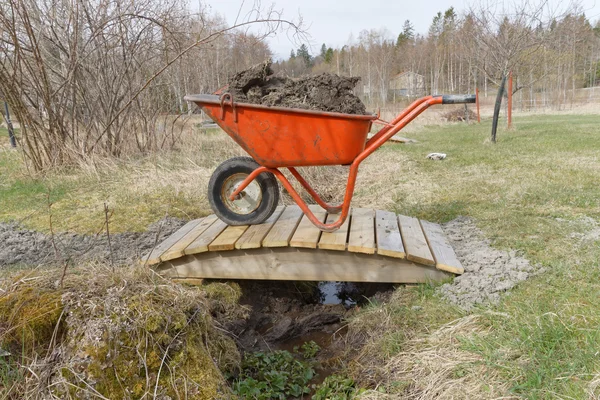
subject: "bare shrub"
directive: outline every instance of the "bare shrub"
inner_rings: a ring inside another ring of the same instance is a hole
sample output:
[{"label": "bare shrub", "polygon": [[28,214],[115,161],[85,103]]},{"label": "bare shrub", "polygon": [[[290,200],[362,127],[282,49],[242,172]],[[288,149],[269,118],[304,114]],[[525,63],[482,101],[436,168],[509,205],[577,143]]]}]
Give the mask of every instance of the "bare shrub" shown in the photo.
[{"label": "bare shrub", "polygon": [[[213,91],[223,84],[235,69],[271,55],[261,38],[285,25],[299,33],[299,26],[282,18],[281,12],[273,9],[255,9],[232,27],[202,10],[196,15],[190,15],[183,0],[152,1],[144,0],[136,2],[80,0],[68,3],[57,0],[10,0],[0,5],[0,93],[8,102],[21,126],[21,139],[28,159],[36,170],[69,163],[95,155],[120,156],[133,150],[143,152],[173,146],[178,136],[171,125],[178,120],[164,114],[181,114],[189,111],[182,99],[186,93]],[[235,29],[260,23],[263,32],[252,34]]]}]

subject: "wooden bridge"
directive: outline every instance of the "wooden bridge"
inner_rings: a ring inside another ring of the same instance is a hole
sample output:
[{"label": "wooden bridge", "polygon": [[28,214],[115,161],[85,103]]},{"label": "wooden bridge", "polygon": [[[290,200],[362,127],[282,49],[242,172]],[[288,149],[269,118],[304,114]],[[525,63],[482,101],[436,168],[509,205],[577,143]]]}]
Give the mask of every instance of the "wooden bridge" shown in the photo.
[{"label": "wooden bridge", "polygon": [[[143,261],[169,278],[195,278],[374,282],[419,283],[442,280],[463,272],[463,268],[439,225],[386,211],[358,208],[352,209],[350,217],[339,230],[332,233],[321,232],[314,226],[297,206],[280,206],[267,221],[259,225],[243,226],[229,226],[213,215],[190,221],[153,250]],[[311,210],[323,221],[334,221],[338,215],[330,215],[318,206],[311,206]]]}]

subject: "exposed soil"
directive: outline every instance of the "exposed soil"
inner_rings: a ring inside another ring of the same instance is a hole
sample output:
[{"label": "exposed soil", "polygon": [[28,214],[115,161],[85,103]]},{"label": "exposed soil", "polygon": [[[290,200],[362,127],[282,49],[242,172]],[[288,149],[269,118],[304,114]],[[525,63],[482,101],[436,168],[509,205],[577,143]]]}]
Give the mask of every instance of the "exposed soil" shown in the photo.
[{"label": "exposed soil", "polygon": [[497,250],[490,246],[490,242],[477,227],[471,218],[460,217],[443,225],[443,229],[465,270],[464,274],[455,278],[452,283],[445,284],[439,289],[443,297],[462,308],[468,310],[472,309],[477,304],[498,302],[501,294],[514,287],[534,274],[541,272],[541,268],[532,264],[526,259],[520,256],[514,251]]},{"label": "exposed soil", "polygon": [[[332,333],[340,328],[340,322],[352,306],[368,297],[391,290],[391,285],[335,283],[322,283],[318,286],[301,283],[277,282],[240,282],[245,294],[242,303],[253,306],[250,321],[239,321],[230,328],[239,338],[239,344],[246,349],[265,349],[298,337],[302,337],[316,331]],[[165,218],[151,225],[146,232],[137,233],[129,232],[111,235],[111,255],[106,234],[92,236],[61,232],[54,235],[55,250],[52,237],[45,233],[24,229],[13,223],[0,223],[0,268],[13,265],[62,265],[68,260],[72,263],[87,260],[96,260],[121,264],[138,260],[183,225],[185,221],[173,218]],[[513,251],[505,251],[492,248],[489,241],[470,218],[460,217],[443,225],[444,231],[465,269],[465,273],[439,289],[443,297],[462,308],[468,310],[479,304],[498,302],[500,295],[541,270]]]},{"label": "exposed soil", "polygon": [[[239,281],[243,294],[240,303],[251,308],[248,318],[231,322],[227,328],[237,338],[238,344],[244,351],[260,351],[278,349],[291,351],[295,345],[300,345],[307,341],[313,340],[320,346],[326,349],[343,336],[344,330],[343,320],[354,312],[354,306],[365,302],[370,298],[375,297],[381,302],[391,295],[394,286],[390,284],[363,284],[324,282],[318,284],[311,282],[263,281]],[[328,352],[322,352],[323,356],[327,357]]]},{"label": "exposed soil", "polygon": [[467,109],[467,114],[465,112],[464,108],[459,108],[450,111],[443,114],[443,117],[449,122],[463,122],[467,121],[467,115],[469,121],[477,121],[477,114],[470,109]]},{"label": "exposed soil", "polygon": [[366,114],[365,104],[352,92],[360,78],[358,77],[342,77],[334,74],[324,73],[314,76],[304,77],[296,79],[273,76],[270,59],[264,63],[254,66],[247,70],[238,73],[230,80],[227,91],[232,94],[235,101],[262,105],[304,109],[352,114]]},{"label": "exposed soil", "polygon": [[113,261],[117,264],[121,264],[139,259],[156,245],[164,240],[183,225],[185,221],[173,218],[165,218],[149,226],[146,232],[139,233],[129,232],[110,235],[112,254],[109,249],[108,238],[106,234],[93,236],[62,232],[54,234],[54,243],[51,235],[25,229],[14,223],[0,223],[0,267],[20,264],[29,266],[46,265],[61,265],[68,260],[72,262],[87,260],[97,260],[107,262]]}]

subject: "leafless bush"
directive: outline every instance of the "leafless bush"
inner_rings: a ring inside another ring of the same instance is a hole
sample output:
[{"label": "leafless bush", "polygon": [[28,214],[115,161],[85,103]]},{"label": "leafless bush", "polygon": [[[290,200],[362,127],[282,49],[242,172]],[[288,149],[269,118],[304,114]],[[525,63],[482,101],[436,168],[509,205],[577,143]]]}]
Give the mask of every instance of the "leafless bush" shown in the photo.
[{"label": "leafless bush", "polygon": [[[132,150],[147,151],[172,146],[178,136],[168,124],[174,122],[167,114],[182,114],[188,110],[182,99],[184,94],[197,91],[204,92],[217,89],[238,68],[269,56],[268,47],[261,42],[262,37],[286,26],[298,34],[300,25],[284,19],[279,10],[257,8],[246,18],[229,27],[220,19],[211,17],[203,10],[191,16],[182,0],[124,2],[120,0],[78,0],[71,2],[56,0],[9,0],[0,4],[0,92],[10,105],[21,125],[21,138],[28,159],[36,170],[69,163],[95,155],[119,156]],[[250,34],[239,29],[256,23],[262,27],[262,32]]]}]

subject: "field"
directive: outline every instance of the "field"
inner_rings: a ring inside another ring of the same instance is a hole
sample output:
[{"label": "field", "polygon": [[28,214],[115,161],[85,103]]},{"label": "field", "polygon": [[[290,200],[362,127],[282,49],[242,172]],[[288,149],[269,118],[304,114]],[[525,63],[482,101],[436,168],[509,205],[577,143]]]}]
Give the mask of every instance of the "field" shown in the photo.
[{"label": "field", "polygon": [[[519,398],[540,399],[597,398],[600,394],[600,234],[600,159],[598,155],[599,115],[525,115],[515,118],[513,130],[499,130],[497,145],[489,142],[490,123],[431,125],[409,135],[419,143],[385,145],[362,165],[353,205],[386,209],[440,223],[462,216],[471,216],[496,248],[515,250],[544,271],[505,295],[498,304],[480,307],[468,313],[442,301],[433,287],[400,288],[388,305],[373,304],[364,308],[349,321],[354,334],[369,338],[357,362],[348,364],[348,374],[375,371],[364,383],[379,384],[379,389],[365,392],[365,398],[390,398],[410,392],[416,398]],[[224,159],[241,153],[239,149],[219,130],[203,131],[191,131],[178,150],[118,161],[98,159],[79,167],[36,176],[29,173],[19,152],[0,149],[0,222],[17,220],[29,228],[47,232],[50,213],[55,229],[92,234],[103,228],[105,201],[113,213],[110,223],[112,232],[140,231],[166,214],[187,219],[211,213],[204,193],[211,171]],[[336,198],[335,185],[343,185],[342,167],[312,174],[313,181],[328,175],[328,183],[316,186]],[[424,156],[432,151],[448,154],[444,161],[430,161]],[[7,143],[5,132],[0,130],[0,145]]]}]

